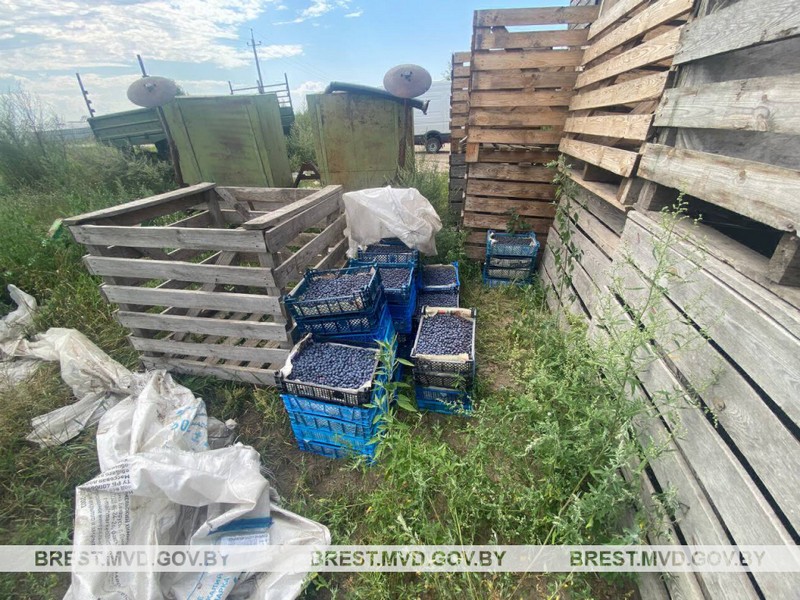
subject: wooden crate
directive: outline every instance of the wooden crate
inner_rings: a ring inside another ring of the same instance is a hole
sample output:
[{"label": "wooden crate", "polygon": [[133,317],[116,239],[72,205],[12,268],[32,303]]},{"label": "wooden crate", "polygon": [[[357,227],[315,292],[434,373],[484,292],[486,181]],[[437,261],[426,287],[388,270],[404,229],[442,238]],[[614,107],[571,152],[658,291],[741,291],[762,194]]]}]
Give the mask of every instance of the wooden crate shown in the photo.
[{"label": "wooden crate", "polygon": [[281,296],[307,267],[325,268],[337,266],[343,261],[346,249],[341,186],[329,186],[320,190],[219,187],[209,182],[64,220],[74,238],[89,250],[84,260],[90,272],[103,278],[101,293],[119,307],[114,317],[131,331],[130,339],[146,366],[199,375],[206,375],[255,384],[274,385],[276,371],[284,363],[293,339],[292,325],[281,304]]},{"label": "wooden crate", "polygon": [[[469,240],[481,238],[488,229],[505,230],[513,215],[517,223],[545,237],[555,212],[553,174],[545,165],[556,158],[569,103],[571,98],[588,33],[585,29],[562,29],[564,24],[590,23],[598,14],[597,6],[484,10],[475,11],[470,63],[469,107],[466,152],[467,176],[463,225],[475,234],[468,239],[467,253],[478,259],[483,255],[482,245]],[[512,31],[511,28],[537,26],[537,31]]]},{"label": "wooden crate", "polygon": [[457,52],[452,55],[451,64],[450,138],[449,175],[449,202],[451,211],[455,214],[460,216],[464,205],[464,193],[466,185],[466,161],[463,141],[466,135],[466,127],[468,112],[469,69],[470,52]]},{"label": "wooden crate", "polygon": [[576,93],[569,102],[569,112],[563,126],[564,135],[559,145],[560,151],[568,155],[576,166],[577,182],[610,201],[626,205],[634,202],[639,190],[634,180],[643,144],[652,134],[653,115],[670,76],[675,52],[681,32],[693,5],[693,0],[627,0],[610,5],[588,29],[588,45],[581,63],[582,71],[575,80]]}]

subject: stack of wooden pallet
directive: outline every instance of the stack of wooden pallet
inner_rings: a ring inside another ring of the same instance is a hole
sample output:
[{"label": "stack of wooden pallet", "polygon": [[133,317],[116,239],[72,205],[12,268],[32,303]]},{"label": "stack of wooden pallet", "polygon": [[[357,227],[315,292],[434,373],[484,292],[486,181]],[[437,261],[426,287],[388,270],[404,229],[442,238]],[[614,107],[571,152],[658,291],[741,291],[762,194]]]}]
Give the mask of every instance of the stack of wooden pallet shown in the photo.
[{"label": "stack of wooden pallet", "polygon": [[[577,74],[576,67],[581,64],[587,33],[584,29],[562,29],[563,25],[588,23],[597,17],[598,7],[521,8],[475,11],[470,63],[469,111],[467,126],[467,181],[463,225],[472,232],[468,240],[468,254],[476,258],[483,257],[486,230],[506,230],[510,221],[545,237],[554,215],[552,173],[545,165],[555,158]],[[521,27],[536,27],[537,31],[510,31]]]},{"label": "stack of wooden pallet", "polygon": [[470,52],[457,52],[452,55],[451,72],[450,132],[449,183],[449,203],[453,213],[460,216],[464,202],[466,167],[465,149],[462,142],[466,135],[466,127],[468,111],[469,66]]}]

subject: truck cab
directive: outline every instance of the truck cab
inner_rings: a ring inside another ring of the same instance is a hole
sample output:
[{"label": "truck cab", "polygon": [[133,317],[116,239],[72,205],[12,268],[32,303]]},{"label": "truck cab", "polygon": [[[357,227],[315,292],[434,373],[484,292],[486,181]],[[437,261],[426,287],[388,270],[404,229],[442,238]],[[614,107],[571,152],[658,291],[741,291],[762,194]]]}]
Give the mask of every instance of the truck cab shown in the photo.
[{"label": "truck cab", "polygon": [[433,82],[429,90],[417,99],[428,102],[428,108],[425,114],[420,111],[414,111],[414,143],[418,145],[424,145],[427,153],[437,153],[444,144],[450,142],[450,106],[451,82],[445,80]]}]

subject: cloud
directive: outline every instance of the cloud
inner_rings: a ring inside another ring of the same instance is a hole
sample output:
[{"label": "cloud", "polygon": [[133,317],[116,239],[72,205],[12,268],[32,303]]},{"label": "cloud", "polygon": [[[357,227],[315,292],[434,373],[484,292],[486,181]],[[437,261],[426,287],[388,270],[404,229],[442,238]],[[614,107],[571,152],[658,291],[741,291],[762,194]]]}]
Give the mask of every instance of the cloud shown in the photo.
[{"label": "cloud", "polygon": [[293,105],[296,112],[301,112],[305,111],[307,107],[306,98],[307,94],[319,93],[324,91],[327,86],[328,85],[320,81],[305,81],[296,88],[290,90]]},{"label": "cloud", "polygon": [[356,18],[362,16],[364,12],[362,8],[358,10],[344,15],[346,19],[347,18]]},{"label": "cloud", "polygon": [[[0,47],[4,68],[16,72],[122,66],[129,67],[136,53],[141,53],[146,59],[209,64],[223,68],[234,68],[247,65],[251,59],[249,52],[239,38],[239,30],[242,25],[255,19],[279,0],[103,0],[77,0],[54,2],[50,0],[2,0],[1,4],[3,15],[0,25],[0,40],[9,45]],[[260,52],[263,59],[302,55],[302,46],[298,44],[262,46]],[[319,11],[316,0],[307,10]]]},{"label": "cloud", "polygon": [[352,0],[311,0],[311,4],[306,8],[300,11],[297,17],[293,20],[276,23],[277,25],[301,23],[311,19],[317,19],[330,12],[338,8],[347,10]]}]

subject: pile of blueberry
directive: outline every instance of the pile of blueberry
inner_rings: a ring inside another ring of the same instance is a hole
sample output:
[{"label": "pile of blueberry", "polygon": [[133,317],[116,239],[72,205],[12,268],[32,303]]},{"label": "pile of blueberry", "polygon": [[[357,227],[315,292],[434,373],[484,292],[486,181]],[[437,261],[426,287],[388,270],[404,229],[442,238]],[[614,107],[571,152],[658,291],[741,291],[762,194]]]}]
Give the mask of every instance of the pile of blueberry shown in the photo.
[{"label": "pile of blueberry", "polygon": [[427,287],[438,286],[453,286],[457,284],[456,269],[451,265],[435,265],[423,267],[422,278],[423,285]]},{"label": "pile of blueberry", "polygon": [[441,307],[458,307],[458,294],[455,292],[443,291],[423,292],[418,293],[418,307],[426,306]]},{"label": "pile of blueberry", "polygon": [[533,244],[533,239],[530,237],[518,237],[510,235],[499,235],[495,234],[492,238],[494,242],[506,245],[517,246],[529,246]]},{"label": "pile of blueberry", "polygon": [[378,268],[384,288],[391,289],[398,289],[403,287],[409,283],[411,268]]},{"label": "pile of blueberry", "polygon": [[292,369],[288,378],[292,380],[338,388],[351,389],[357,389],[370,381],[373,375],[375,360],[375,352],[367,349],[322,343],[311,343],[300,351],[292,360]]},{"label": "pile of blueberry", "polygon": [[311,300],[317,300],[327,298],[337,298],[348,297],[356,293],[369,285],[372,276],[372,272],[360,272],[356,273],[348,273],[340,275],[334,278],[318,278],[311,281],[308,286],[299,299],[304,301]]},{"label": "pile of blueberry", "polygon": [[436,355],[449,355],[466,353],[471,356],[472,348],[473,325],[471,321],[457,315],[449,314],[439,314],[425,317],[422,322],[415,351],[419,354]]}]

